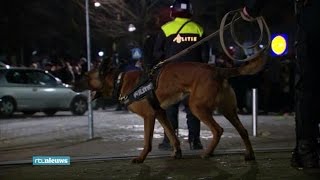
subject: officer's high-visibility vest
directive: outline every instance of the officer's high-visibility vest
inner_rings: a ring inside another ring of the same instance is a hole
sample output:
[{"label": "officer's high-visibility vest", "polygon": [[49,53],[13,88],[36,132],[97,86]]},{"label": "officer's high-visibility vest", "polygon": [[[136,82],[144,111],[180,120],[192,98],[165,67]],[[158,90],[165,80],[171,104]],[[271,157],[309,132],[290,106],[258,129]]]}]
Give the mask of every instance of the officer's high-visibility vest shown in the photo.
[{"label": "officer's high-visibility vest", "polygon": [[[167,23],[162,26],[161,28],[166,38],[165,41],[166,41],[165,46],[165,57],[167,58],[174,55],[179,52],[185,49],[191,45],[198,41],[202,38],[204,32],[202,27],[189,19],[185,18],[180,18],[178,17],[174,19],[174,20]],[[200,48],[196,48],[189,53],[184,56],[180,58],[187,61],[190,59],[191,60],[195,60],[201,58],[201,52]]]}]

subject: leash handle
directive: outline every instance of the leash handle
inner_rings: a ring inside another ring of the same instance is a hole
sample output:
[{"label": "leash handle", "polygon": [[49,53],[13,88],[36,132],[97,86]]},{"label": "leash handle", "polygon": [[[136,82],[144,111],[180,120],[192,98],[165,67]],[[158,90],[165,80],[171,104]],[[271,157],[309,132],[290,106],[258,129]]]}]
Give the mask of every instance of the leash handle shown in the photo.
[{"label": "leash handle", "polygon": [[[234,61],[240,61],[242,62],[249,61],[256,58],[257,57],[267,49],[270,47],[271,41],[271,36],[269,28],[265,20],[262,16],[255,18],[249,18],[244,15],[241,8],[237,10],[231,11],[225,14],[220,24],[219,34],[221,47],[227,56]],[[229,23],[231,35],[235,43],[244,50],[245,49],[247,49],[257,47],[262,42],[263,38],[264,28],[267,35],[268,41],[266,46],[258,50],[257,52],[250,56],[244,59],[237,59],[232,56],[227,49],[225,44],[224,37],[224,30],[226,25],[225,25],[227,18],[230,14],[234,14],[230,23]],[[256,42],[251,45],[246,46],[241,44],[235,34],[234,27],[234,22],[241,18],[240,17],[245,20],[251,22],[252,22],[256,21],[258,25],[260,30],[260,34],[259,38]],[[237,15],[240,14],[239,18]]]}]

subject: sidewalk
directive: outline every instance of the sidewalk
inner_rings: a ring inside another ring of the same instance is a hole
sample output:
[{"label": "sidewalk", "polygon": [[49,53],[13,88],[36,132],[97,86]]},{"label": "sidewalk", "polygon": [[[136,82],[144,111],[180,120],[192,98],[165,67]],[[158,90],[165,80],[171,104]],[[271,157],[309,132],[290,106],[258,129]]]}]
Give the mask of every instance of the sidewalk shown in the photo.
[{"label": "sidewalk", "polygon": [[[0,148],[0,164],[13,164],[23,162],[30,162],[33,155],[58,155],[71,156],[72,159],[79,158],[105,158],[133,156],[137,156],[143,148],[143,121],[138,117],[131,113],[105,112],[95,112],[95,121],[96,137],[92,140],[86,140],[87,136],[87,132],[85,128],[83,134],[79,134],[79,140],[68,141],[69,137],[65,135],[67,132],[57,132],[51,141],[48,141],[48,137],[32,135],[28,136],[18,135],[24,137],[23,141],[27,144],[23,145],[12,146],[8,148]],[[266,151],[271,149],[290,150],[295,146],[294,124],[294,120],[292,116],[258,116],[257,138],[252,136],[252,119],[251,115],[240,115],[240,119],[248,131],[254,150]],[[217,122],[224,128],[224,132],[215,152],[222,154],[228,152],[243,152],[244,145],[239,135],[233,126],[222,116],[214,116]],[[181,120],[179,123],[179,137],[183,154],[200,155],[202,151],[191,151],[187,142],[187,127],[185,121]],[[153,144],[153,149],[150,156],[169,156],[171,152],[158,150],[157,146],[161,142],[163,134],[163,128],[157,123],[155,129]],[[212,136],[207,126],[201,125],[201,141],[205,148]],[[107,120],[108,126],[105,122],[99,123],[99,119],[103,119],[106,115],[115,121]],[[30,140],[46,138],[44,142],[34,143]],[[184,119],[184,114],[180,113],[180,119]],[[68,126],[68,132],[70,132],[72,128]],[[50,123],[50,128],[54,125]],[[14,137],[10,140],[14,142]],[[36,121],[42,122],[42,119]],[[99,127],[102,127],[100,131]]]},{"label": "sidewalk", "polygon": [[[221,116],[214,116],[217,122],[223,127],[225,131],[215,152],[216,155],[206,160],[200,158],[201,151],[190,151],[186,139],[187,130],[184,122],[180,122],[180,138],[183,156],[182,160],[172,160],[170,157],[171,151],[158,151],[157,146],[161,141],[159,130],[158,128],[155,132],[153,143],[153,149],[147,158],[143,165],[132,165],[129,160],[138,155],[142,149],[143,145],[143,132],[138,130],[139,136],[133,136],[132,133],[138,133],[135,126],[135,132],[131,130],[104,129],[106,134],[98,133],[99,136],[92,140],[84,140],[76,142],[65,142],[47,143],[25,146],[18,146],[0,150],[0,170],[0,179],[10,179],[10,177],[19,177],[19,175],[12,176],[18,172],[22,172],[26,178],[33,179],[33,177],[44,177],[61,179],[63,177],[71,177],[69,179],[86,179],[85,177],[96,179],[200,179],[280,179],[296,178],[300,177],[304,179],[319,177],[318,170],[304,171],[298,171],[290,167],[290,161],[291,151],[295,145],[294,124],[294,120],[292,116],[258,116],[258,137],[252,137],[252,120],[250,115],[240,115],[241,120],[248,131],[254,149],[256,153],[257,162],[245,162],[243,154],[244,146],[242,141],[235,129]],[[65,167],[35,167],[31,165],[31,158],[35,155],[44,155],[48,156],[52,155],[67,156],[71,156],[71,166]],[[201,140],[204,146],[207,147],[210,137],[210,133],[206,127],[202,126],[201,135]],[[107,112],[109,118],[119,117],[123,120],[131,119],[136,116],[129,114],[119,114],[111,112]],[[111,137],[116,135],[121,133],[122,140]],[[138,122],[143,123],[140,119],[139,121],[133,121],[136,127]],[[113,126],[112,122],[108,120],[110,126]],[[121,123],[117,118],[116,123]],[[100,114],[96,114],[97,120]],[[105,116],[104,112],[100,115]]]}]

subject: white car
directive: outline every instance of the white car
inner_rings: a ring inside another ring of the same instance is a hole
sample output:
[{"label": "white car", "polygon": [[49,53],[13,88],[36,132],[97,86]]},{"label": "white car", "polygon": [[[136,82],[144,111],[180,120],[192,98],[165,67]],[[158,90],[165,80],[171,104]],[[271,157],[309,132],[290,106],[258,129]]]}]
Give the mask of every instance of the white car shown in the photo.
[{"label": "white car", "polygon": [[54,115],[58,111],[63,111],[70,110],[75,115],[82,115],[86,112],[88,107],[87,102],[87,92],[78,93],[72,90],[71,86],[63,83],[57,78],[46,71],[38,69],[13,67],[0,67],[0,115],[7,116],[11,116],[15,112],[23,112],[24,114],[31,115],[37,112],[43,112],[48,115]]}]

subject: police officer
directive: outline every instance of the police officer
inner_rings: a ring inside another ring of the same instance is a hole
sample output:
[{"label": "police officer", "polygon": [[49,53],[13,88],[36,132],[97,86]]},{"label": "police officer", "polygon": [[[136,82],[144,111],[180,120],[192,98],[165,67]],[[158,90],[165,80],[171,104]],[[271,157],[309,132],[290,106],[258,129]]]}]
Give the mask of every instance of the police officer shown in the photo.
[{"label": "police officer", "polygon": [[[320,0],[295,0],[295,6],[297,25],[297,37],[295,43],[296,50],[295,93],[295,110],[296,132],[296,144],[292,156],[291,165],[295,167],[319,168],[320,145],[319,124],[320,119],[319,102],[320,98],[319,97],[320,92],[318,82],[319,84],[319,56],[320,28],[320,24],[317,20],[320,16]],[[243,11],[248,15],[253,17],[259,14],[260,10],[263,6],[264,1],[260,0],[247,0],[246,6]]]},{"label": "police officer", "polygon": [[[201,39],[204,35],[204,31],[202,27],[198,24],[190,19],[192,16],[192,6],[188,0],[175,0],[171,7],[171,17],[174,19],[161,26],[161,30],[157,37],[155,44],[154,51],[154,56],[158,62],[174,55],[187,48]],[[186,99],[181,102],[185,105],[185,109],[187,116],[187,123],[189,131],[188,139],[191,149],[203,149],[200,139],[200,122],[191,112],[188,106],[187,99]],[[192,61],[208,63],[208,56],[203,46],[197,46],[199,47],[192,50],[192,51],[174,60],[178,62],[187,61]],[[166,110],[169,119],[174,129],[177,130],[178,126],[178,119],[179,103],[171,106]],[[159,145],[159,149],[166,150],[170,149],[171,147],[167,136],[165,135],[163,142]]]}]

